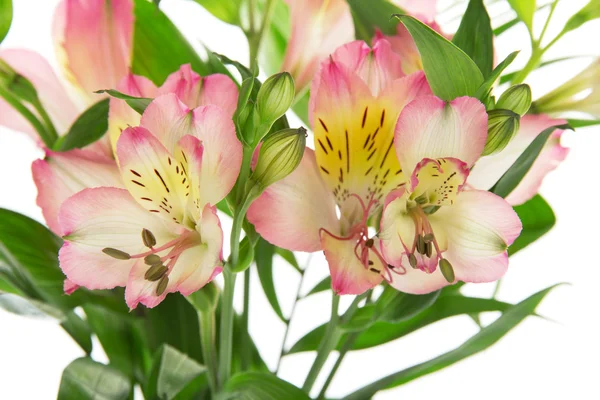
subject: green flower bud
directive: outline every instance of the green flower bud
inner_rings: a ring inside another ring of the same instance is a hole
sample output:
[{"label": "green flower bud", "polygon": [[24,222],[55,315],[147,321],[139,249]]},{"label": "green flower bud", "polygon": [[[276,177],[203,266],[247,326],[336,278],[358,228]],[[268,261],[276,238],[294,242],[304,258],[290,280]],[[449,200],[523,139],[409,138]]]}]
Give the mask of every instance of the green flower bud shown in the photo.
[{"label": "green flower bud", "polygon": [[302,159],[306,144],[307,131],[302,127],[295,129],[285,129],[274,133],[270,135],[263,141],[256,166],[250,179],[250,183],[257,186],[261,191],[270,185],[284,178],[293,172],[297,167]]},{"label": "green flower bud", "polygon": [[503,109],[512,111],[521,116],[525,115],[531,106],[532,96],[530,87],[526,84],[520,84],[511,87],[502,94],[496,104],[496,109]]},{"label": "green flower bud", "polygon": [[261,122],[265,122],[271,124],[284,114],[291,107],[295,94],[294,81],[291,75],[287,72],[282,72],[269,77],[262,85],[257,95],[257,108]]},{"label": "green flower bud", "polygon": [[218,300],[220,295],[220,291],[218,287],[212,282],[210,282],[199,290],[191,294],[186,297],[189,302],[200,312],[212,312],[217,308]]},{"label": "green flower bud", "polygon": [[497,109],[495,110],[488,111],[488,135],[486,144],[483,151],[482,155],[490,155],[503,150],[518,131],[520,126],[520,119],[519,115],[509,110]]}]

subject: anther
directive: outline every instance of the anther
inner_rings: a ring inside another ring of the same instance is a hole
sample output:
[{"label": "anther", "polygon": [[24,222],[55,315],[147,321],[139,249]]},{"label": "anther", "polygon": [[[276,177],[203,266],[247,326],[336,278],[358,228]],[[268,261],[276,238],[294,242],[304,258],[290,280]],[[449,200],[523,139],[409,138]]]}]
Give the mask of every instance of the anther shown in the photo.
[{"label": "anther", "polygon": [[442,273],[444,277],[449,283],[453,283],[455,279],[455,274],[452,266],[448,260],[444,258],[441,258],[439,262],[439,266]]},{"label": "anther", "polygon": [[162,265],[155,265],[151,267],[146,271],[145,276],[144,276],[146,280],[153,282],[163,278],[168,269],[167,267],[161,264]]},{"label": "anther", "polygon": [[146,247],[151,248],[156,245],[157,242],[155,237],[152,232],[145,228],[142,231],[142,236],[143,242]]},{"label": "anther", "polygon": [[408,257],[409,263],[410,264],[412,268],[417,268],[417,260],[415,255],[414,254],[410,254]]},{"label": "anther", "polygon": [[161,257],[155,254],[150,254],[144,258],[144,262],[148,265],[153,265],[160,264],[161,262]]},{"label": "anther", "polygon": [[418,252],[423,255],[426,254],[426,245],[424,241],[422,236],[419,235],[418,237],[417,235],[416,246]]},{"label": "anther", "polygon": [[129,254],[120,250],[112,248],[106,248],[102,249],[102,252],[116,259],[123,260],[128,260],[132,257]]},{"label": "anther", "polygon": [[424,242],[425,246],[425,252],[428,258],[431,258],[433,250],[433,246],[432,242]]},{"label": "anther", "polygon": [[369,239],[365,242],[365,246],[369,248],[371,248],[373,246],[374,242],[375,241],[371,238]]},{"label": "anther", "polygon": [[158,283],[156,289],[156,294],[157,296],[161,296],[165,291],[167,287],[169,280],[168,275],[167,277],[166,275],[162,277]]},{"label": "anther", "polygon": [[433,242],[434,238],[434,235],[431,233],[427,233],[423,238],[423,239],[426,243]]}]

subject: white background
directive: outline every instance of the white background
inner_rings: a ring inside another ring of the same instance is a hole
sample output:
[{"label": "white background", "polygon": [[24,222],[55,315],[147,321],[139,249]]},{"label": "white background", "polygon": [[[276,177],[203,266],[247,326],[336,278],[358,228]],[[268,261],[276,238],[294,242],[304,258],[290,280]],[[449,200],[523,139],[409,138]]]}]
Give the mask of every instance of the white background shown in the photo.
[{"label": "white background", "polygon": [[[600,399],[600,388],[597,382],[600,353],[600,331],[597,294],[600,275],[598,252],[598,225],[600,218],[596,206],[600,199],[597,164],[600,148],[599,128],[588,128],[564,135],[564,143],[572,149],[567,160],[546,179],[541,192],[553,207],[558,219],[556,227],[542,239],[513,258],[499,295],[500,300],[516,302],[545,287],[560,282],[571,282],[551,293],[540,307],[539,312],[555,322],[530,317],[490,349],[451,367],[378,395],[375,399],[433,399],[439,396],[468,400],[517,398],[572,399]],[[63,367],[82,354],[81,350],[55,322],[30,320],[0,311],[0,399],[55,399]],[[425,328],[399,341],[348,355],[330,389],[329,396],[340,396],[383,376],[434,357],[459,345],[477,330],[469,318],[455,317]],[[30,163],[42,154],[24,135],[0,127],[0,206],[20,212],[42,221],[41,213],[35,204],[36,191],[30,175]],[[248,53],[245,39],[239,30],[214,19],[193,1],[163,0],[162,6],[193,43],[203,42],[234,59],[246,61]],[[17,0],[15,6],[15,20],[3,47],[23,47],[37,50],[55,63],[50,36],[51,17],[56,0]],[[269,366],[275,367],[284,326],[271,310],[254,275],[252,283],[251,332]],[[328,319],[329,301],[328,294],[318,294],[299,304],[288,344],[292,344],[306,332]],[[559,42],[546,57],[551,58],[570,55],[598,55],[599,23],[593,22]],[[549,67],[532,75],[530,80],[535,99],[582,69],[591,59],[578,60]],[[513,67],[523,66],[528,56],[528,40],[523,26],[517,26],[496,41],[499,60],[514,50],[523,50]],[[284,358],[280,376],[300,386],[314,357],[310,352]],[[285,313],[289,312],[298,282],[298,276],[283,264],[275,272],[277,288]],[[586,0],[569,0],[560,3],[547,37],[552,38],[570,15],[585,4]],[[302,291],[308,290],[328,272],[322,255],[315,254]],[[456,28],[463,5],[441,16],[442,26],[450,31]],[[491,1],[490,14],[500,16],[499,22],[509,19],[504,1]],[[489,296],[494,286],[485,284],[467,288],[470,295]],[[97,345],[94,355],[101,361],[105,358]],[[326,366],[326,372],[336,359],[332,356]],[[449,2],[443,1],[439,9],[445,9]]]}]

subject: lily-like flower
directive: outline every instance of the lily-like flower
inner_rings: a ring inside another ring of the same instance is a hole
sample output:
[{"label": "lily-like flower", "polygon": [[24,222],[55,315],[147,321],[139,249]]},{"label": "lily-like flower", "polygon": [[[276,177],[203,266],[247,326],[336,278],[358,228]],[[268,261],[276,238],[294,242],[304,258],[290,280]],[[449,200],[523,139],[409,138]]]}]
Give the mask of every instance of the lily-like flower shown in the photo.
[{"label": "lily-like flower", "polygon": [[67,199],[60,209],[58,220],[65,242],[59,253],[60,266],[71,282],[89,289],[108,289],[117,286],[126,286],[126,302],[133,310],[140,302],[148,307],[153,307],[160,303],[168,293],[177,291],[187,295],[199,289],[221,271],[223,235],[216,212],[216,203],[225,197],[235,183],[241,165],[242,151],[230,115],[217,106],[202,106],[191,110],[172,93],[156,98],[147,108],[141,119],[141,126],[127,128],[118,138],[116,153],[122,179],[126,189],[111,187],[88,188]]},{"label": "lily-like flower", "polygon": [[338,47],[354,39],[354,30],[352,18],[348,4],[343,0],[285,0],[290,7],[291,25],[291,33],[281,70],[290,72],[294,79],[296,88],[296,93],[300,93],[309,86],[311,80],[317,71],[321,61]]},{"label": "lily-like flower", "polygon": [[319,74],[313,79],[309,109],[315,138],[314,151],[307,148],[299,166],[291,175],[268,187],[249,209],[248,218],[263,237],[271,243],[292,250],[313,252],[323,250],[329,263],[334,291],[339,294],[359,294],[381,282],[388,269],[380,250],[379,239],[369,232],[367,222],[382,206],[386,195],[404,182],[405,178],[393,150],[394,127],[400,111],[413,99],[431,92],[422,71],[406,78],[401,70],[400,59],[392,52],[388,42],[382,39],[376,41],[372,49],[362,41],[353,42],[341,47],[322,63]]},{"label": "lily-like flower", "polygon": [[532,106],[533,111],[554,115],[569,112],[581,112],[589,114],[596,118],[600,118],[600,58],[593,61],[588,67],[572,79],[535,101]]},{"label": "lily-like flower", "polygon": [[[490,189],[540,133],[551,126],[566,124],[565,120],[554,119],[546,115],[526,115],[521,117],[519,130],[516,135],[502,151],[479,159],[471,170],[467,182],[468,186],[479,189],[486,190]],[[556,130],[549,138],[546,144],[535,162],[516,188],[505,198],[510,205],[519,205],[527,201],[537,194],[545,176],[556,168],[568,155],[569,149],[561,145],[562,130]]]},{"label": "lily-like flower", "polygon": [[[67,89],[60,81],[48,62],[39,54],[29,50],[7,49],[0,51],[0,57],[16,71],[34,84],[42,104],[48,112],[58,132],[65,133],[74,121],[84,109],[102,99],[92,91],[114,87],[128,73],[131,59],[133,28],[133,0],[63,0],[57,7],[54,17],[53,32],[55,49],[64,74],[79,94],[76,98],[69,97]],[[33,128],[20,114],[0,98],[0,125],[28,134],[33,138],[37,137]],[[91,146],[93,150],[109,155],[111,154],[108,138]]]},{"label": "lily-like flower", "polygon": [[506,271],[508,264],[507,248],[518,236],[522,228],[520,220],[510,205],[503,199],[489,192],[476,190],[465,190],[465,184],[471,168],[479,158],[484,148],[487,135],[487,115],[484,106],[477,99],[466,97],[458,98],[448,103],[434,96],[427,96],[415,100],[403,110],[396,125],[394,145],[400,164],[407,173],[408,178],[405,184],[387,197],[379,234],[385,259],[390,263],[389,270],[401,272],[389,280],[390,285],[404,292],[420,294],[431,292],[457,280],[468,282],[489,282],[499,279]]}]

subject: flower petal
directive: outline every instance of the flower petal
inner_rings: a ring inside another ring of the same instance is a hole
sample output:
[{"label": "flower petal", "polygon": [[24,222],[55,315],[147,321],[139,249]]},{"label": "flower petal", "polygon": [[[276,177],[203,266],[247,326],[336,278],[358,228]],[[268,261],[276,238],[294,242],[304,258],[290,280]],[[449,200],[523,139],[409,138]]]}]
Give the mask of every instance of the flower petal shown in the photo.
[{"label": "flower petal", "polygon": [[340,295],[345,294],[361,294],[379,284],[383,279],[381,273],[387,266],[382,263],[381,260],[369,251],[368,260],[373,263],[369,268],[365,268],[355,253],[355,248],[358,242],[354,239],[344,240],[340,240],[330,234],[326,231],[322,230],[320,235],[321,241],[325,256],[328,262],[332,280],[332,288],[336,294]]},{"label": "flower petal", "polygon": [[[37,53],[29,50],[19,49],[2,49],[0,53],[0,57],[17,72],[29,80],[35,87],[42,104],[49,114],[58,132],[65,133],[79,115],[79,111],[72,101],[47,60]],[[32,138],[37,139],[38,135],[32,126],[15,110],[0,97],[0,124],[14,130],[29,134]]]},{"label": "flower petal", "polygon": [[32,172],[34,181],[38,190],[37,204],[41,209],[49,228],[56,233],[60,233],[58,221],[58,212],[63,202],[68,198],[83,189],[102,186],[123,187],[119,172],[115,161],[88,150],[75,149],[67,152],[53,152],[47,149],[45,160],[36,160],[32,165]]},{"label": "flower petal", "polygon": [[[566,121],[553,119],[545,115],[526,115],[521,118],[519,132],[509,143],[507,147],[499,153],[481,158],[472,169],[467,183],[475,188],[487,190],[492,187],[504,173],[517,159],[532,141],[544,130],[552,126],[566,123]],[[559,165],[567,157],[568,149],[560,145],[560,141],[563,131],[559,130],[553,133],[531,168],[516,188],[505,199],[512,205],[519,205],[533,197],[538,191],[545,176]]]},{"label": "flower petal", "polygon": [[339,223],[336,216],[334,197],[321,179],[313,150],[306,148],[301,163],[292,174],[268,187],[258,199],[253,202],[248,211],[247,218],[253,224],[258,232],[268,241],[276,245],[290,250],[312,252],[321,250],[321,241],[319,235],[319,229],[324,228],[331,232],[339,233]]},{"label": "flower petal", "polygon": [[400,7],[405,11],[411,15],[419,17],[427,21],[434,21],[437,11],[437,0],[393,0],[392,2],[396,4]]},{"label": "flower petal", "polygon": [[453,204],[457,196],[462,190],[469,173],[469,169],[465,163],[457,159],[451,158],[442,158],[435,160],[424,158],[416,167],[411,178],[411,184],[413,196],[418,197],[424,194],[426,195],[426,203],[435,206],[449,205]]},{"label": "flower petal", "polygon": [[[394,274],[392,276],[392,281],[388,283],[398,290],[402,292],[413,294],[427,294],[442,288],[449,284],[441,272],[439,268],[435,269],[432,273],[425,272],[420,269],[414,269],[409,267],[405,267],[402,275]],[[401,265],[409,265],[405,254]]]},{"label": "flower petal", "polygon": [[480,156],[487,138],[487,114],[482,103],[475,98],[461,97],[447,103],[437,97],[427,96],[418,98],[405,107],[401,113],[396,126],[395,135],[395,145],[397,155],[404,170],[412,172],[420,161],[425,158],[456,158],[466,163],[470,168]]},{"label": "flower petal", "polygon": [[520,235],[522,227],[521,222],[511,206],[503,199],[489,192],[474,190],[466,190],[461,193],[453,206],[442,207],[439,211],[430,216],[430,221],[436,225],[435,229],[444,229],[448,243],[448,248],[443,256],[451,262],[457,279],[467,282],[488,282],[497,280],[504,275],[508,265],[507,247]]},{"label": "flower petal", "polygon": [[154,235],[159,245],[167,242],[178,236],[173,225],[153,216],[137,204],[126,189],[103,187],[85,189],[66,200],[63,204],[58,217],[62,235],[65,236],[65,243],[59,253],[60,267],[72,283],[91,289],[107,289],[126,285],[130,270],[135,260],[118,260],[103,253],[102,248],[112,247],[132,255],[146,251],[141,235],[142,229],[149,229]]},{"label": "flower petal", "polygon": [[57,50],[66,70],[90,101],[96,98],[92,93],[97,90],[112,88],[128,73],[132,51],[133,25],[134,20],[132,0],[64,0],[57,10],[54,30]]}]

